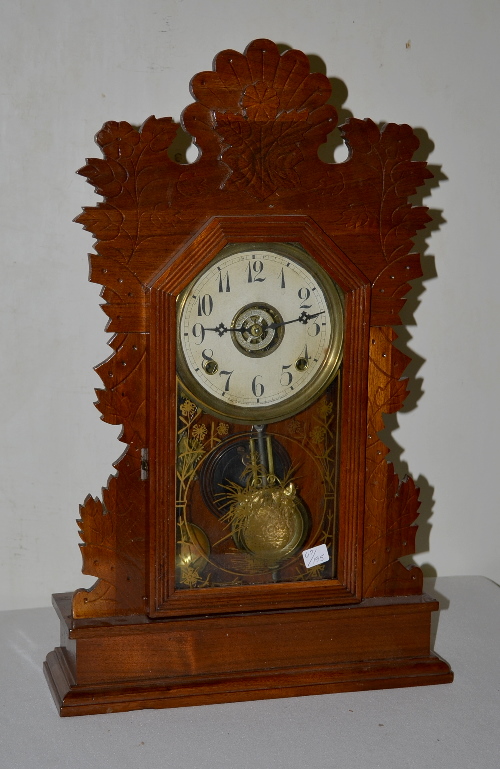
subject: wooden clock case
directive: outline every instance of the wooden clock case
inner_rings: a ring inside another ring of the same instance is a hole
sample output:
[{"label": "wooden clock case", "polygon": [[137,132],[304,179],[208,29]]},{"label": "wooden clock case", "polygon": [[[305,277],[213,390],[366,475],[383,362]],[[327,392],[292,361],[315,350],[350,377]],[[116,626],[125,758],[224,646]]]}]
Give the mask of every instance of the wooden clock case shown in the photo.
[{"label": "wooden clock case", "polygon": [[[102,284],[113,354],[97,368],[105,387],[97,391],[97,406],[106,422],[124,426],[120,439],[127,445],[100,499],[86,497],[79,522],[84,573],[98,577],[92,589],[54,595],[54,605],[61,621],[61,645],[48,655],[44,670],[61,716],[451,682],[450,667],[430,650],[430,621],[438,603],[422,593],[422,571],[401,565],[400,557],[414,553],[418,491],[409,477],[401,481],[385,458],[388,450],[378,437],[384,415],[401,409],[407,392],[402,376],[409,359],[394,346],[394,329],[412,280],[421,276],[420,255],[411,252],[412,237],[430,221],[426,209],[407,202],[430,175],[424,162],[411,162],[419,142],[409,126],[389,124],[381,130],[370,120],[349,119],[341,130],[350,152],[346,162],[325,164],[317,152],[337,123],[326,76],[310,72],[308,58],[294,49],[281,55],[273,42],[257,39],[241,54],[229,49],[216,56],[213,71],[197,74],[190,85],[196,101],[184,110],[183,125],[200,150],[196,163],[176,163],[168,154],[179,127],[171,118],[148,118],[139,131],[125,122],[107,122],[96,137],[105,159],[91,159],[80,171],[105,199],[76,218],[98,239],[90,259],[92,281]],[[175,586],[175,530],[173,524],[176,430],[175,299],[190,281],[227,243],[282,242],[301,244],[344,291],[346,312],[343,372],[336,579],[330,580],[179,591]]]}]

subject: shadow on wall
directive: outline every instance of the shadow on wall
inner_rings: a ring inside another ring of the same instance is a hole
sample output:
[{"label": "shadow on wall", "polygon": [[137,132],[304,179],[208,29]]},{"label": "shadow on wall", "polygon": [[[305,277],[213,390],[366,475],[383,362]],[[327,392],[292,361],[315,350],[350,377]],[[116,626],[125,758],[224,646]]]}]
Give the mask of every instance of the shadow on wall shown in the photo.
[{"label": "shadow on wall", "polygon": [[[439,622],[440,615],[442,611],[446,611],[450,607],[450,602],[449,598],[435,588],[435,578],[433,579],[429,579],[426,583],[424,589],[426,593],[439,602],[439,610],[431,613],[431,649],[434,649]],[[424,575],[428,577],[433,575]]]},{"label": "shadow on wall", "polygon": [[[415,314],[420,304],[420,298],[425,290],[425,283],[438,277],[434,255],[427,254],[428,240],[434,231],[438,231],[446,221],[441,210],[429,208],[428,212],[432,219],[425,229],[418,232],[414,240],[415,250],[421,254],[422,277],[413,281],[412,288],[406,298],[405,304],[400,314],[403,325],[395,328],[397,334],[396,347],[412,358],[403,375],[409,379],[409,392],[401,412],[409,412],[416,408],[423,393],[423,378],[417,375],[425,359],[409,348],[412,337],[409,327],[416,325]],[[420,504],[416,542],[416,554],[428,552],[430,548],[431,519],[434,505],[434,488],[426,477],[421,475],[414,480],[420,491]],[[396,471],[400,477],[411,473],[406,462],[401,457],[403,449],[395,440],[392,435],[398,426],[397,414],[384,416],[385,430],[380,433],[381,439],[390,450],[387,460],[393,463]],[[411,201],[416,206],[425,205],[425,198],[429,197],[434,189],[447,179],[440,165],[429,165],[433,178],[426,181]],[[434,148],[434,144],[423,127],[413,129],[420,142],[420,146],[413,157],[414,161],[426,161]],[[434,577],[438,574],[433,564],[425,563],[420,566],[425,577]],[[415,564],[413,558],[409,556],[400,560],[407,566]]]},{"label": "shadow on wall", "polygon": [[[353,113],[341,106],[347,101],[348,95],[348,90],[346,84],[338,78],[332,77],[328,77],[332,90],[332,92],[327,104],[334,106],[337,111],[338,117],[338,126],[328,135],[326,143],[320,146],[318,153],[320,159],[327,163],[342,162],[348,158],[348,149],[341,135],[340,127],[345,123],[347,119],[353,117]],[[313,54],[308,56],[311,67],[311,72],[318,72],[326,76],[326,66],[323,60],[318,56]]]}]

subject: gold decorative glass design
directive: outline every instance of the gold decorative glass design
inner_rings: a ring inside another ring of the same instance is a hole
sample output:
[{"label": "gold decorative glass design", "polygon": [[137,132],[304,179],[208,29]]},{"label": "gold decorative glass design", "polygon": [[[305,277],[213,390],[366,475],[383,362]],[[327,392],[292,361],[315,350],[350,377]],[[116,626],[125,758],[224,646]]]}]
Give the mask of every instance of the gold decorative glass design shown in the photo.
[{"label": "gold decorative glass design", "polygon": [[[335,578],[339,420],[339,380],[338,376],[317,402],[304,412],[278,423],[250,427],[221,421],[202,411],[179,386],[178,395],[177,492],[177,554],[176,585],[178,589],[258,584]],[[328,561],[307,569],[302,551],[322,544],[327,546]]]}]

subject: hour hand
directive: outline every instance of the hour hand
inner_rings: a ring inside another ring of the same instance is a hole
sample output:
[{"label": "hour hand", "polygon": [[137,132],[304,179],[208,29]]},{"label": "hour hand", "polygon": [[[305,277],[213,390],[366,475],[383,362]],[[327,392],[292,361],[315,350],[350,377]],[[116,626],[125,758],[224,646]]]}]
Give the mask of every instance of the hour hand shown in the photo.
[{"label": "hour hand", "polygon": [[221,322],[216,327],[212,328],[203,328],[204,332],[211,331],[217,332],[220,337],[221,337],[226,333],[231,330],[227,327]]}]

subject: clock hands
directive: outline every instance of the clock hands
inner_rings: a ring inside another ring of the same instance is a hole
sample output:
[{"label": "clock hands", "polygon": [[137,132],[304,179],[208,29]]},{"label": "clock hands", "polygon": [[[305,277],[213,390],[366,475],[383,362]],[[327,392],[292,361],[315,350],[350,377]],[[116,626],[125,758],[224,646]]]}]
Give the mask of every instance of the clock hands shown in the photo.
[{"label": "clock hands", "polygon": [[206,328],[202,326],[204,332],[209,331],[217,332],[221,338],[226,332],[233,330],[235,329],[231,329],[227,328],[222,322],[219,325],[214,328]]},{"label": "clock hands", "polygon": [[297,322],[301,322],[305,325],[311,320],[317,317],[326,311],[321,311],[314,314],[310,314],[303,311],[299,317],[288,321],[276,323],[272,323],[267,326],[267,328],[275,329],[282,326]]},{"label": "clock hands", "polygon": [[[306,313],[304,310],[298,317],[288,321],[265,324],[265,329],[270,329],[274,330],[280,327],[297,322],[304,324],[324,313],[326,311],[322,311],[312,314]],[[211,328],[204,328],[204,331],[212,331],[217,333],[221,337],[228,332],[241,333],[248,330],[244,325],[238,328],[232,327],[227,327],[221,322],[218,326]]]}]

